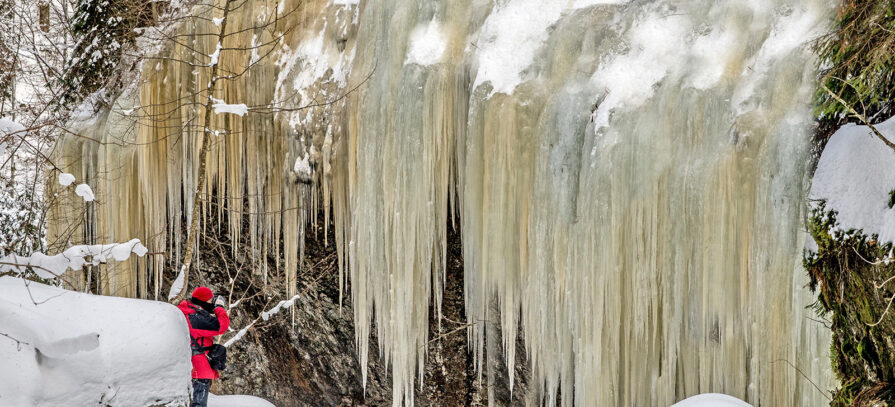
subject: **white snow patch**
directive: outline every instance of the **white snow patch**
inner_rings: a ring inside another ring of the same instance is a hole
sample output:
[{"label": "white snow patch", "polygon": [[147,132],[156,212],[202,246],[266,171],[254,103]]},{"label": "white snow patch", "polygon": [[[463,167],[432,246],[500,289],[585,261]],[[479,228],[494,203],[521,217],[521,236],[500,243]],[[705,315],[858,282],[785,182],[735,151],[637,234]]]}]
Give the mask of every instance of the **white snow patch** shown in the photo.
[{"label": "white snow patch", "polygon": [[715,393],[708,393],[706,394],[702,394],[691,397],[672,405],[671,407],[752,407],[751,405],[741,400],[731,396]]},{"label": "white snow patch", "polygon": [[208,400],[208,407],[275,407],[275,405],[259,397],[243,395],[222,395],[220,396],[210,393]]},{"label": "white snow patch", "polygon": [[[744,69],[745,79],[739,81],[731,101],[733,107],[742,111],[751,110],[747,102],[755,92],[755,88],[771,67],[775,66],[775,61],[793,54],[798,48],[806,46],[813,39],[824,33],[826,29],[826,14],[800,7],[796,7],[788,12],[778,15],[769,36],[764,40],[758,53]],[[758,6],[748,2],[746,4]]]},{"label": "white snow patch", "polygon": [[358,5],[360,0],[333,0],[332,4],[335,5],[349,6],[354,5]]},{"label": "white snow patch", "polygon": [[310,179],[312,173],[309,160],[310,158],[310,154],[305,154],[305,156],[296,159],[293,170],[296,174],[307,179]]},{"label": "white snow patch", "polygon": [[710,33],[698,37],[691,46],[687,48],[691,54],[692,62],[689,66],[691,70],[688,76],[687,84],[695,89],[704,90],[715,87],[721,79],[729,64],[728,63],[736,55],[738,37],[727,27],[716,27]]},{"label": "white snow patch", "polygon": [[0,284],[0,331],[10,336],[0,338],[0,404],[7,406],[79,406],[98,405],[120,407],[155,405],[180,405],[188,402],[191,370],[188,331],[183,314],[168,303],[84,294],[11,277],[2,277]]},{"label": "white snow patch", "polygon": [[234,104],[220,103],[216,103],[212,105],[215,114],[220,114],[224,113],[235,114],[240,116],[244,116],[248,112],[248,108],[246,104]]},{"label": "white snow patch", "polygon": [[303,62],[302,67],[298,74],[293,81],[293,87],[302,97],[302,102],[306,103],[308,99],[306,89],[324,76],[331,65],[330,60],[324,40],[325,36],[325,28],[315,36],[301,43],[294,56],[293,64],[297,61]]},{"label": "white snow patch", "polygon": [[172,285],[169,291],[168,298],[169,301],[175,298],[182,290],[184,285],[186,265],[183,265],[178,275]]},{"label": "white snow patch", "polygon": [[523,81],[523,72],[532,64],[537,52],[543,45],[548,35],[548,28],[561,19],[566,11],[601,4],[625,4],[629,0],[578,0],[568,9],[563,5],[568,2],[533,0],[516,0],[497,4],[484,23],[476,41],[467,47],[467,51],[474,49],[477,57],[478,67],[473,89],[489,81],[493,87],[490,96],[499,93],[512,94],[516,86]]},{"label": "white snow patch", "polygon": [[608,125],[611,111],[616,108],[624,106],[631,108],[639,106],[650,98],[654,92],[654,86],[667,76],[671,67],[681,65],[683,44],[684,37],[688,34],[690,26],[688,17],[681,15],[662,17],[655,15],[634,26],[627,35],[631,50],[625,54],[616,56],[603,66],[592,76],[592,80],[597,87],[605,90],[606,94],[593,120],[597,129]]},{"label": "white snow patch", "polygon": [[[317,86],[333,84],[343,89],[347,84],[356,48],[351,46],[341,51],[336,41],[328,40],[327,31],[328,23],[324,23],[316,35],[310,34],[293,49],[283,44],[283,51],[276,62],[280,69],[275,90],[276,98],[280,100],[292,100],[296,93],[301,97],[287,103],[295,105],[306,105],[314,99],[327,100],[331,97],[327,93],[330,86]],[[292,111],[288,116],[288,122],[294,128],[298,128],[302,125],[311,121],[316,109]],[[336,22],[337,26],[347,30],[347,21]]]},{"label": "white snow patch", "polygon": [[68,127],[72,128],[87,127],[92,125],[101,117],[97,113],[98,108],[97,107],[101,98],[100,93],[103,91],[97,91],[87,96],[69,115],[69,122]]},{"label": "white snow patch", "polygon": [[[826,200],[828,209],[839,211],[838,220],[841,229],[855,228],[864,230],[865,234],[879,234],[880,241],[895,242],[895,209],[888,208],[889,193],[895,186],[895,153],[873,134],[868,127],[848,124],[840,128],[828,142],[823,151],[813,178],[809,198]],[[895,141],[895,118],[891,118],[885,122],[874,126],[890,140]]]},{"label": "white snow patch", "polygon": [[72,174],[68,173],[61,173],[58,177],[58,182],[61,186],[66,187],[70,185],[75,181],[75,177]]},{"label": "white snow patch", "polygon": [[79,184],[75,189],[75,193],[79,196],[83,198],[85,202],[90,202],[95,200],[95,196],[92,190],[89,185],[85,184]]},{"label": "white snow patch", "polygon": [[6,136],[24,131],[25,127],[19,123],[5,118],[0,118],[0,156],[4,155],[6,151],[7,145]]},{"label": "white snow patch", "polygon": [[539,0],[518,0],[496,6],[485,22],[476,41],[478,68],[473,89],[487,82],[491,82],[492,88],[491,96],[497,93],[512,94],[516,86],[522,82],[522,73],[533,61],[536,53],[547,37],[547,29],[561,17],[562,7],[558,2],[543,2]]},{"label": "white snow patch", "polygon": [[427,24],[417,26],[411,33],[408,53],[404,65],[415,64],[422,66],[428,66],[440,62],[446,47],[445,39],[440,26],[438,22],[434,19]]},{"label": "white snow patch", "polygon": [[4,118],[0,118],[0,136],[20,132],[26,129],[23,125],[10,119]]},{"label": "white snow patch", "polygon": [[215,26],[221,26],[221,25],[224,20],[224,18],[220,18],[214,17],[216,18],[212,18],[212,22],[213,22]]}]

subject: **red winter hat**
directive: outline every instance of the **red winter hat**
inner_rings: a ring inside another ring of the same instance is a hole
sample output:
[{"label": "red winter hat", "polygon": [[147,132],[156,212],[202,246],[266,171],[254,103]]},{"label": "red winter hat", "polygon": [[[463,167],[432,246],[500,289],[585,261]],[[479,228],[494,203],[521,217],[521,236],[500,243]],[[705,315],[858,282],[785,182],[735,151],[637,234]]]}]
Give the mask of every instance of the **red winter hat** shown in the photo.
[{"label": "red winter hat", "polygon": [[210,301],[213,297],[213,294],[212,290],[204,286],[200,286],[195,289],[192,293],[192,297],[201,301],[206,302]]}]

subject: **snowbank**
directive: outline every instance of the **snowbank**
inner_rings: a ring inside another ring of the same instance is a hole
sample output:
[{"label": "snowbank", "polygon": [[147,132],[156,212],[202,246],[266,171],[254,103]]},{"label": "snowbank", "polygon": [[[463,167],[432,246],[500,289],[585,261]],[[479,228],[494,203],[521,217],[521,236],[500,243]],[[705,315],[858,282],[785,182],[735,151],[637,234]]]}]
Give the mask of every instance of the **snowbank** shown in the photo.
[{"label": "snowbank", "polygon": [[208,407],[276,407],[271,403],[258,397],[241,395],[234,395],[218,396],[213,394],[209,394]]},{"label": "snowbank", "polygon": [[190,353],[187,326],[181,312],[167,303],[83,294],[11,277],[2,277],[0,281],[0,358],[0,406],[144,406],[186,402],[189,396],[190,378]]},{"label": "snowbank", "polygon": [[706,394],[702,394],[691,397],[672,405],[672,407],[752,407],[751,405],[741,400],[734,397],[722,394],[712,393],[708,393]]},{"label": "snowbank", "polygon": [[[828,142],[822,154],[812,182],[810,198],[827,200],[827,209],[836,209],[839,213],[838,220],[842,229],[855,228],[863,229],[867,234],[877,233],[882,241],[895,241],[895,209],[888,208],[889,193],[895,186],[895,153],[874,135],[868,127],[849,124],[839,129]],[[895,140],[895,117],[875,127],[891,140]]]}]

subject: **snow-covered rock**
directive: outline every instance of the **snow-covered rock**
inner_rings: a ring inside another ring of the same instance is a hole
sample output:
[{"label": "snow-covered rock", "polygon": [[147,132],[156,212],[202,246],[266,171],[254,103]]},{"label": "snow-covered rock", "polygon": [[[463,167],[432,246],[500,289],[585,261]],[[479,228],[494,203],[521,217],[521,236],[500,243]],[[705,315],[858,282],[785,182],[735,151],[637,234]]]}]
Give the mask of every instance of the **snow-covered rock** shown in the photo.
[{"label": "snow-covered rock", "polygon": [[181,312],[168,303],[84,294],[11,277],[2,277],[0,281],[0,379],[0,406],[84,406],[93,405],[129,407],[186,403],[189,396],[191,364],[187,325]]},{"label": "snow-covered rock", "polygon": [[[888,208],[889,193],[895,186],[895,152],[875,136],[867,126],[848,124],[838,130],[828,142],[822,154],[813,178],[810,196],[812,200],[826,200],[828,209],[833,209],[839,212],[838,219],[841,229],[858,228],[868,234],[877,233],[882,241],[895,241],[895,209]],[[895,117],[875,127],[890,140],[895,140]]]},{"label": "snow-covered rock", "polygon": [[731,396],[715,393],[709,393],[705,394],[702,394],[691,397],[672,405],[672,407],[752,407],[751,405],[741,400]]}]

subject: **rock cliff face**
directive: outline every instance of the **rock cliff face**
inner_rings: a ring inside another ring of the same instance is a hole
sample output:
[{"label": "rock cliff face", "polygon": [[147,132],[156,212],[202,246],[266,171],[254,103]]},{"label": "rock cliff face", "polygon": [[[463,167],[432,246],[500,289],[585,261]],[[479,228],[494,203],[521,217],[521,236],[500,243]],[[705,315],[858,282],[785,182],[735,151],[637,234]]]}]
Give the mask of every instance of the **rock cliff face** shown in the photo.
[{"label": "rock cliff face", "polygon": [[[354,332],[350,302],[339,307],[338,300],[339,287],[333,246],[328,248],[311,235],[306,243],[308,272],[299,275],[300,297],[290,309],[251,330],[228,350],[228,369],[212,390],[217,394],[253,394],[263,397],[279,406],[331,406],[386,405],[391,403],[391,380],[379,357],[371,359],[367,367],[369,374],[366,390],[362,387],[359,362],[354,347]],[[415,389],[416,404],[422,406],[485,406],[491,398],[499,405],[518,404],[533,400],[534,394],[527,390],[529,374],[525,363],[517,363],[513,395],[509,391],[501,352],[495,352],[493,364],[496,368],[479,376],[469,352],[462,292],[462,251],[459,233],[451,232],[448,239],[447,271],[441,329],[436,322],[430,326],[430,339],[423,387]],[[251,298],[237,306],[232,313],[234,331],[246,326],[264,310],[262,298]],[[220,270],[225,264],[212,256],[203,254],[200,272],[211,287],[230,287],[221,277]],[[376,355],[375,337],[370,351]],[[516,346],[523,351],[521,339]],[[489,385],[494,387],[489,395]]]},{"label": "rock cliff face", "polygon": [[[295,314],[296,331],[265,322],[249,343],[275,336],[293,345],[244,349],[280,375],[304,365],[311,376],[295,377],[296,387],[325,398],[328,389],[355,402],[367,387],[367,401],[409,405],[444,398],[467,402],[543,400],[546,404],[667,405],[699,391],[725,392],[759,405],[819,405],[823,400],[796,372],[775,360],[788,360],[818,382],[830,380],[828,362],[813,357],[828,350],[828,332],[805,317],[811,300],[797,267],[801,232],[815,59],[802,43],[820,30],[834,6],[828,0],[743,2],[583,0],[438,1],[220,0],[195,3],[168,27],[142,65],[140,76],[114,103],[75,123],[56,155],[58,165],[94,186],[98,203],[83,213],[61,205],[54,219],[79,218],[83,223],[54,222],[49,239],[122,241],[139,236],[155,255],[102,272],[104,294],[162,298],[182,261],[184,225],[201,218],[200,253],[220,260],[198,279],[240,287],[254,299],[255,312],[303,291],[325,257],[307,256],[310,235],[337,249],[321,277],[329,289],[306,294]],[[199,213],[192,214],[203,134],[212,134]],[[217,105],[245,104],[246,115],[218,112],[204,119],[209,100]],[[298,395],[298,391],[269,383],[268,392]],[[485,374],[480,388],[470,377]]]}]

